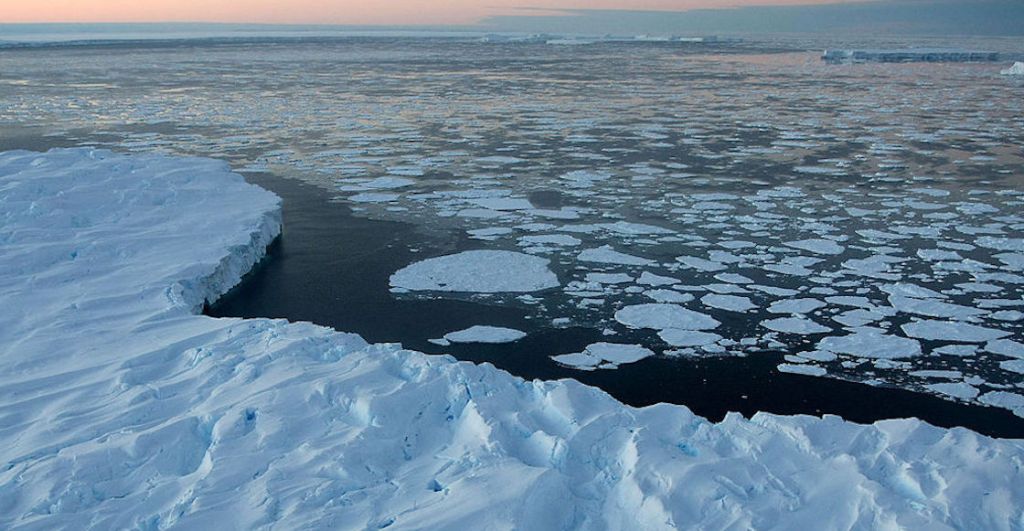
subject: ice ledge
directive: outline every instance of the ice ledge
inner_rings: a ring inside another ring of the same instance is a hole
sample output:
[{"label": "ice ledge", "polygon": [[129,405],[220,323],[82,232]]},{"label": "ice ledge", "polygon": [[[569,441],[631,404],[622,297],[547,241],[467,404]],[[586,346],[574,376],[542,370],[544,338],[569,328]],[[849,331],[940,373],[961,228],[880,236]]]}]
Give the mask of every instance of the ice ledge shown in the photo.
[{"label": "ice ledge", "polygon": [[120,156],[100,150],[0,153],[0,305],[8,314],[0,330],[0,499],[0,528],[328,527],[333,528],[798,528],[1019,528],[1024,522],[1024,447],[1020,441],[993,440],[963,429],[943,430],[915,420],[886,421],[863,427],[834,417],[731,416],[714,425],[681,407],[662,405],[635,410],[575,381],[527,382],[495,369],[364,342],[358,337],[307,324],[261,319],[212,319],[190,313],[237,282],[280,229],[279,199],[231,174],[225,165],[207,160]]}]

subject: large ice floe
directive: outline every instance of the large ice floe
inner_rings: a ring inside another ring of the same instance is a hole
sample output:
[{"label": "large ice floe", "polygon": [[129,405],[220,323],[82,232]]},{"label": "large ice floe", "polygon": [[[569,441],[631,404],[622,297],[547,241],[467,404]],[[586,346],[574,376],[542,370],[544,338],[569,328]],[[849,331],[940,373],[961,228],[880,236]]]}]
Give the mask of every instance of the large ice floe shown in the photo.
[{"label": "large ice floe", "polygon": [[[265,319],[216,319],[197,315],[202,306],[230,289],[257,261],[280,229],[280,201],[213,161],[76,149],[0,154],[0,305],[5,310],[0,333],[0,528],[196,528],[469,529],[858,528],[1017,529],[1024,523],[1024,443],[985,437],[965,429],[940,429],[912,419],[857,425],[835,417],[755,415],[750,421],[734,414],[715,425],[678,406],[626,407],[601,391],[572,381],[525,381],[493,368],[366,342],[356,336],[309,324]],[[639,305],[616,316],[631,326],[684,330],[715,328],[714,320],[672,305]],[[610,363],[628,362],[650,354],[636,347],[595,344],[582,354]],[[1009,407],[1018,394],[993,392],[984,400]]]}]

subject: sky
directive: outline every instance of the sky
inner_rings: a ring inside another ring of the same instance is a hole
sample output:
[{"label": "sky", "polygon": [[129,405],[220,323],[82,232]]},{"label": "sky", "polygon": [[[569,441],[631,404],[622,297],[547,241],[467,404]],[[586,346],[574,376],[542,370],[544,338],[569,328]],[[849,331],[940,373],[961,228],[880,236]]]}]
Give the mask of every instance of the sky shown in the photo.
[{"label": "sky", "polygon": [[1024,36],[1024,0],[0,0],[0,40],[4,39],[4,23],[71,23],[207,22],[253,24],[305,24],[359,26],[418,26],[448,29],[558,33],[669,34],[676,35],[771,32],[913,35],[977,35]]},{"label": "sky", "polygon": [[393,25],[459,25],[474,24],[499,16],[547,16],[553,11],[627,10],[632,11],[677,11],[767,5],[801,5],[849,2],[853,0],[0,0],[0,23],[63,22],[160,22],[177,21],[292,24]]}]

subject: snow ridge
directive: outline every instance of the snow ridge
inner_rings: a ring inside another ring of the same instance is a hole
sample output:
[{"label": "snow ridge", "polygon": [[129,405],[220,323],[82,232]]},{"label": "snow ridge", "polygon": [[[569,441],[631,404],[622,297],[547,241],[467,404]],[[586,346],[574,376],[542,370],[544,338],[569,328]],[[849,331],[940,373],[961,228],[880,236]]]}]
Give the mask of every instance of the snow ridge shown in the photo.
[{"label": "snow ridge", "polygon": [[0,329],[0,478],[0,528],[390,528],[658,529],[679,528],[842,528],[1017,529],[1024,523],[1024,446],[1020,441],[994,440],[964,429],[945,430],[911,419],[856,425],[835,417],[730,416],[715,425],[678,406],[626,407],[602,392],[573,381],[528,382],[493,368],[380,345],[315,325],[264,319],[214,319],[194,314],[203,304],[230,289],[259,258],[280,229],[280,201],[212,161],[57,149],[46,154],[19,152],[0,154],[0,305],[11,314]]}]

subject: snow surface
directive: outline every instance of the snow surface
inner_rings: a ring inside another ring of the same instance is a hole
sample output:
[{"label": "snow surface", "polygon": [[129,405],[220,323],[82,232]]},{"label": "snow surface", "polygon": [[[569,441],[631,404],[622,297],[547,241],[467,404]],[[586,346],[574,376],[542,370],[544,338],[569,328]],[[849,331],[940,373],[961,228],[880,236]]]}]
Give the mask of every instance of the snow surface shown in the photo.
[{"label": "snow surface", "polygon": [[546,259],[512,251],[498,251],[476,250],[432,258],[414,263],[394,273],[390,279],[391,286],[402,290],[485,293],[532,292],[559,286],[558,278],[549,268],[550,262]]},{"label": "snow surface", "polygon": [[[130,157],[80,149],[0,154],[0,303],[6,312],[0,342],[0,528],[424,528],[479,529],[855,528],[1014,529],[1022,520],[1024,442],[991,439],[964,429],[943,430],[909,418],[859,426],[834,417],[756,415],[749,421],[734,413],[715,425],[678,406],[626,407],[599,390],[571,381],[525,381],[491,367],[403,350],[396,345],[369,345],[357,336],[309,324],[266,319],[217,319],[196,315],[203,305],[234,286],[280,230],[279,199],[245,182],[219,162],[145,155]],[[1018,409],[1018,394],[990,391],[982,400]]]}]

